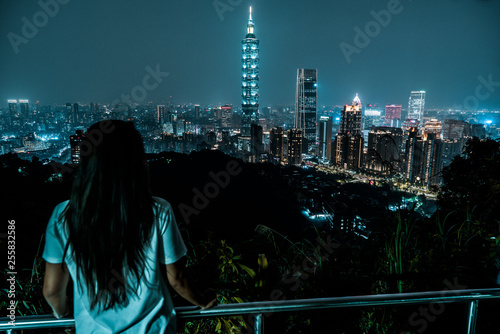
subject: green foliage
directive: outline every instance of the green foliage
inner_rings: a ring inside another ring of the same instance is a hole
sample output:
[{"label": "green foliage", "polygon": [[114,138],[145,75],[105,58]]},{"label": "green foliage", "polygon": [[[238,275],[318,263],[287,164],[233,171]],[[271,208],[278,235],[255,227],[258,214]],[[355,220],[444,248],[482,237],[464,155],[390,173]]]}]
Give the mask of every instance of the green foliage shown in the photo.
[{"label": "green foliage", "polygon": [[[193,250],[193,254],[188,254],[188,261],[191,265],[189,269],[194,278],[202,278],[209,281],[212,287],[216,290],[219,304],[228,304],[249,302],[248,292],[254,285],[256,274],[254,270],[242,263],[243,259],[241,255],[237,255],[232,247],[228,244],[226,240],[218,240],[212,233],[208,238],[197,243],[197,245]],[[242,316],[237,317],[225,318],[218,317],[186,322],[183,329],[178,328],[178,332],[187,333],[238,333],[241,328],[245,328],[246,324]]]},{"label": "green foliage", "polygon": [[[45,301],[42,295],[43,279],[44,274],[43,270],[44,266],[44,262],[38,253],[33,262],[32,269],[23,269],[17,272],[15,283],[15,290],[16,312],[22,316],[31,315],[50,314],[51,312],[50,308]],[[7,308],[10,302],[9,293],[9,286],[6,288],[1,290],[2,299],[0,303],[0,308],[4,310]],[[6,268],[3,273],[3,278],[4,282],[12,276],[7,274],[9,272]],[[43,239],[42,235],[39,246],[39,251]]]},{"label": "green foliage", "polygon": [[498,232],[500,208],[500,167],[500,142],[489,139],[480,139],[475,137],[467,141],[463,156],[456,156],[449,166],[445,167],[442,172],[443,180],[443,185],[438,197],[438,203],[442,210],[446,212],[453,212],[454,219],[464,220],[468,219],[467,215],[474,213],[480,220],[490,223],[489,230]]}]

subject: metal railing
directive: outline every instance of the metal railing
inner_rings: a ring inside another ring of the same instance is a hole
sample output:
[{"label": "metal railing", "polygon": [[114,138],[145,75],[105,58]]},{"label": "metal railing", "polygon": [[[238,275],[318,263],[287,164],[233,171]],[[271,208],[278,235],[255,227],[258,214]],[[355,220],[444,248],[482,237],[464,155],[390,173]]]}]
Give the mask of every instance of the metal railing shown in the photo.
[{"label": "metal railing", "polygon": [[[468,304],[467,319],[467,333],[474,334],[475,332],[479,301],[490,299],[500,299],[500,288],[494,289],[454,290],[392,294],[387,294],[341,297],[294,300],[281,300],[219,305],[206,311],[193,307],[176,307],[177,318],[185,320],[198,318],[239,316],[244,315],[253,317],[252,323],[253,333],[260,334],[264,333],[264,319],[272,313],[281,312],[293,312],[339,308],[377,306],[386,306],[433,303],[451,303],[462,302]],[[15,325],[9,324],[9,318],[0,318],[0,330],[12,334],[24,329],[63,328],[69,328],[74,327],[74,319],[57,319],[50,315],[24,316],[15,318]]]}]

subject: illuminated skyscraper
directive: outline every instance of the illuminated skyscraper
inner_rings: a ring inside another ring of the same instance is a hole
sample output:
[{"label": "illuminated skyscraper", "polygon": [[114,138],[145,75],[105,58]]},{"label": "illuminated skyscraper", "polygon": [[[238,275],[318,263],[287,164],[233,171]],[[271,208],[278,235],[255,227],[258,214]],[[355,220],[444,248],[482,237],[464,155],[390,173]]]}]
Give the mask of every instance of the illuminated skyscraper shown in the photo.
[{"label": "illuminated skyscraper", "polygon": [[418,129],[415,127],[411,127],[409,130],[408,138],[406,142],[405,157],[404,168],[403,173],[406,180],[413,183],[417,183],[421,182],[423,174],[422,171],[423,168],[425,155],[424,154],[424,143],[423,138],[418,135]]},{"label": "illuminated skyscraper", "polygon": [[11,126],[14,127],[20,126],[19,114],[17,106],[17,100],[8,100],[9,112],[9,114],[8,115]]},{"label": "illuminated skyscraper", "polygon": [[283,136],[284,132],[282,127],[275,127],[270,130],[269,144],[269,151],[271,158],[273,162],[280,163],[283,159]]},{"label": "illuminated skyscraper", "polygon": [[259,41],[254,33],[254,24],[252,18],[252,9],[250,6],[250,14],[247,26],[247,33],[245,39],[242,40],[242,109],[243,113],[241,123],[241,135],[245,137],[250,137],[250,132],[251,124],[258,124],[259,114],[258,110],[259,106]]},{"label": "illuminated skyscraper", "polygon": [[71,158],[73,164],[77,164],[81,161],[80,154],[80,144],[84,136],[84,132],[81,130],[76,130],[76,134],[74,135],[70,135]]},{"label": "illuminated skyscraper", "polygon": [[302,161],[302,141],[303,137],[301,129],[291,129],[287,131],[287,159],[289,165],[299,165]]},{"label": "illuminated skyscraper", "polygon": [[157,105],[156,118],[156,122],[161,125],[162,124],[163,124],[167,121],[166,118],[166,112],[165,105]]},{"label": "illuminated skyscraper", "polygon": [[332,133],[332,118],[325,116],[321,116],[319,120],[319,158],[325,161],[330,161],[331,157]]},{"label": "illuminated skyscraper", "polygon": [[220,126],[223,128],[229,128],[231,127],[232,115],[232,108],[231,106],[226,104],[226,105],[221,107],[220,110],[220,117],[218,114],[218,120],[220,120]]},{"label": "illuminated skyscraper", "polygon": [[24,121],[28,120],[29,116],[29,101],[20,99],[19,101],[20,113],[21,117]]},{"label": "illuminated skyscraper", "polygon": [[425,102],[426,92],[424,91],[412,91],[410,97],[409,96],[408,109],[408,113],[407,118],[411,119],[415,119],[419,121],[419,124],[423,124],[424,110],[425,106]]},{"label": "illuminated skyscraper", "polygon": [[307,147],[316,142],[317,130],[317,69],[298,69],[297,72],[296,95],[295,116],[295,128],[302,130],[304,142],[303,144],[308,146],[303,148],[306,152]]},{"label": "illuminated skyscraper", "polygon": [[427,186],[431,185],[435,185],[439,184],[441,178],[440,174],[441,168],[441,153],[442,147],[441,140],[438,134],[434,133],[427,133],[424,143],[424,165],[422,170],[423,174],[422,182]]},{"label": "illuminated skyscraper", "polygon": [[362,107],[361,102],[357,94],[351,105],[345,105],[343,110],[341,113],[341,122],[339,132],[335,139],[334,148],[334,155],[333,159],[334,163],[346,169],[358,169],[362,167],[363,159],[363,146],[364,140],[361,131],[361,125]]}]

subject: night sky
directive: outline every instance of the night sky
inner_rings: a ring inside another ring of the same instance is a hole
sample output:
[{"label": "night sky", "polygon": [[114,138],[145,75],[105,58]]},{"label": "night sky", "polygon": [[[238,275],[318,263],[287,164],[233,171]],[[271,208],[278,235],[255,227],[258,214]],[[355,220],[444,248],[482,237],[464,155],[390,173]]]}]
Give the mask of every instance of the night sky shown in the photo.
[{"label": "night sky", "polygon": [[[260,45],[260,105],[294,104],[296,68],[318,68],[318,99],[320,105],[349,103],[357,92],[363,103],[406,104],[411,90],[427,90],[427,107],[460,106],[475,99],[485,108],[500,110],[500,0],[400,0],[363,0],[333,1],[261,0],[170,0],[166,1],[82,0],[59,0],[59,8],[50,7],[51,15],[44,15],[38,1],[3,0],[0,4],[0,107],[7,107],[7,99],[29,98],[30,102],[39,100],[41,105],[71,102],[88,103],[92,102],[108,103],[133,90],[139,91],[148,72],[147,67],[170,73],[160,76],[161,83],[148,82],[147,96],[140,102],[153,101],[159,103],[172,99],[176,103],[223,104],[230,103],[240,106],[241,40],[245,37],[249,6],[253,6],[253,16]],[[364,32],[367,25],[371,27],[369,44],[355,43],[355,27]],[[387,11],[388,7],[392,10],[389,23],[377,24],[372,12]],[[23,37],[24,16],[32,24],[35,18],[40,26],[36,32],[24,30],[31,36]],[[358,49],[347,60],[341,48],[341,43]],[[494,82],[486,89],[478,77]],[[8,37],[25,42],[14,47]],[[49,4],[57,0],[41,0]],[[214,5],[219,5],[219,14]]]}]

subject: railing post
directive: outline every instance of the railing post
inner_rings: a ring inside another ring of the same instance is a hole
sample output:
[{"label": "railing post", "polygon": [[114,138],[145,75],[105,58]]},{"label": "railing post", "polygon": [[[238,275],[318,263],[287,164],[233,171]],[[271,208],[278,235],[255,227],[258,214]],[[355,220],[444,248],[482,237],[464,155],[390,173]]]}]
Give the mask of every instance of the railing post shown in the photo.
[{"label": "railing post", "polygon": [[253,317],[255,318],[254,331],[255,334],[263,334],[264,332],[264,319],[263,314],[257,314]]},{"label": "railing post", "polygon": [[469,334],[475,334],[477,315],[478,309],[478,305],[479,301],[477,300],[473,300],[468,303],[469,305],[468,323],[467,332]]}]

